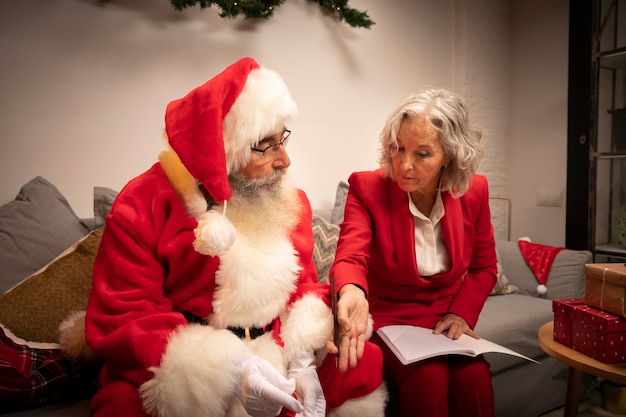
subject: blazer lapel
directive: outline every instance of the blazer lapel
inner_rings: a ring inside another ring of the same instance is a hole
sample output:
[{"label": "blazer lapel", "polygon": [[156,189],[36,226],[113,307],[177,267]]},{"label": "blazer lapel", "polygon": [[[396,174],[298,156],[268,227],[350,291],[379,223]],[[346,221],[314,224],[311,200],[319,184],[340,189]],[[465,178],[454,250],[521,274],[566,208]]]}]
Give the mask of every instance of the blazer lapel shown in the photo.
[{"label": "blazer lapel", "polygon": [[441,221],[444,238],[449,254],[450,259],[452,263],[450,271],[455,271],[455,260],[462,259],[464,243],[463,238],[464,234],[463,232],[464,228],[462,208],[460,199],[453,198],[450,193],[444,192],[442,195],[442,200],[445,210],[445,214]]},{"label": "blazer lapel", "polygon": [[391,234],[395,251],[395,257],[398,270],[402,275],[409,276],[419,276],[417,269],[415,250],[414,227],[413,217],[409,209],[408,198],[407,193],[399,188],[396,182],[389,180],[389,194]]}]

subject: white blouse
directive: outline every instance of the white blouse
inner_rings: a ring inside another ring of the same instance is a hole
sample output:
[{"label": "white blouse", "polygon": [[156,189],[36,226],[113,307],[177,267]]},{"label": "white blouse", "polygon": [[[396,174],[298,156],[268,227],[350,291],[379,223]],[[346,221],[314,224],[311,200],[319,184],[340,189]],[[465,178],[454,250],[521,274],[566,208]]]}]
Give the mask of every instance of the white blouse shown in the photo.
[{"label": "white blouse", "polygon": [[447,271],[450,266],[449,254],[442,234],[440,221],[445,214],[445,210],[442,201],[440,192],[438,192],[435,203],[431,211],[430,217],[426,217],[423,213],[421,213],[413,202],[408,192],[409,208],[414,218],[415,232],[414,230],[416,260],[418,271],[421,276],[430,276],[438,273]]}]

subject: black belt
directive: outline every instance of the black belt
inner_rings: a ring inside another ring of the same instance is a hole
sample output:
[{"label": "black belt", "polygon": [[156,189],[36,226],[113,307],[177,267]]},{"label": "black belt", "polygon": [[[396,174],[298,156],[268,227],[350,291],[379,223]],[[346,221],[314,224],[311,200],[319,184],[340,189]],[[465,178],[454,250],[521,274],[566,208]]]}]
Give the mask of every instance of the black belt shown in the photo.
[{"label": "black belt", "polygon": [[190,313],[182,313],[187,321],[191,324],[191,323],[205,325],[209,325],[208,320]]},{"label": "black belt", "polygon": [[270,331],[271,331],[271,323],[261,328],[255,327],[236,327],[228,326],[227,329],[242,339],[249,340],[255,339]]},{"label": "black belt", "polygon": [[[228,326],[227,329],[237,336],[242,339],[249,340],[255,339],[270,331],[271,331],[271,323],[263,327],[238,327]],[[195,323],[203,325],[207,325],[209,324],[207,320],[189,313],[183,313],[188,323]]]}]

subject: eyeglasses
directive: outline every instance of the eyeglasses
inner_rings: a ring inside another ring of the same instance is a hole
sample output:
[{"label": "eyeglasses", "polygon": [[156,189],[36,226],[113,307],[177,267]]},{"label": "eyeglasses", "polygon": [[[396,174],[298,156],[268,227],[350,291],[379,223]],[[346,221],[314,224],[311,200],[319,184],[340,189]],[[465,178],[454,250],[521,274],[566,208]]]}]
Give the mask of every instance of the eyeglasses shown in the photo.
[{"label": "eyeglasses", "polygon": [[292,131],[285,129],[281,137],[280,141],[273,144],[269,145],[262,149],[255,148],[251,148],[251,150],[257,152],[261,153],[263,158],[271,156],[276,156],[281,145],[284,149],[287,145],[287,141]]}]

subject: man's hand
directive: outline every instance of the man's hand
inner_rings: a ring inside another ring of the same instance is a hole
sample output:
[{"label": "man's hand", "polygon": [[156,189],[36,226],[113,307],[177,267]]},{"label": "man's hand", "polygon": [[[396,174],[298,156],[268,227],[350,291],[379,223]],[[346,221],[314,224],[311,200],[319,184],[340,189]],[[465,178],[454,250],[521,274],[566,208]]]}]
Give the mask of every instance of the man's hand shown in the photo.
[{"label": "man's hand", "polygon": [[293,379],[287,379],[267,361],[254,355],[248,355],[239,364],[240,375],[236,379],[236,388],[235,393],[248,413],[253,417],[273,417],[278,415],[283,407],[299,412],[303,412],[303,407],[291,394],[295,391],[296,383]]},{"label": "man's hand", "polygon": [[455,314],[449,313],[440,320],[436,325],[433,331],[436,334],[445,334],[449,338],[456,341],[462,334],[466,334],[478,340],[479,336],[475,333],[464,319]]},{"label": "man's hand", "polygon": [[295,391],[298,398],[304,407],[304,411],[297,414],[297,417],[324,417],[326,414],[326,400],[320,383],[315,365],[315,356],[311,353],[301,353],[290,362],[288,372],[288,377],[295,379],[296,383]]},{"label": "man's hand", "polygon": [[366,333],[369,314],[369,304],[362,289],[357,286],[351,284],[347,284],[340,289],[340,294],[337,306],[339,329],[339,346],[336,346],[333,340],[333,334],[329,335],[326,345],[328,352],[335,354],[339,353],[338,361],[338,365],[340,372],[346,371],[349,366],[353,368],[356,367],[358,360],[362,357],[366,338]]}]

